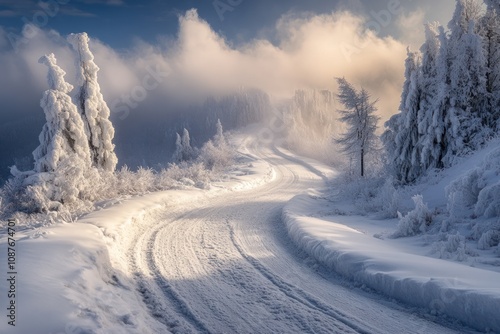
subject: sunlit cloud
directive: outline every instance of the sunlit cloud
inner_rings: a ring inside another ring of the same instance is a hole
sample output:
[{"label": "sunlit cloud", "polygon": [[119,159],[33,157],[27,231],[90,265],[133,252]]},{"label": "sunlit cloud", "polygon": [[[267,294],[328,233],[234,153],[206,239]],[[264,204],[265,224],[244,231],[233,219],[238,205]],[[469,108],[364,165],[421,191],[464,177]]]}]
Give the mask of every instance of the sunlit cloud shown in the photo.
[{"label": "sunlit cloud", "polygon": [[[170,74],[155,91],[149,92],[148,99],[142,101],[142,108],[149,110],[158,106],[148,104],[148,100],[167,100],[174,97],[188,101],[202,101],[205,96],[226,94],[242,87],[262,89],[275,100],[290,97],[298,88],[336,89],[335,78],[344,76],[355,83],[368,89],[379,102],[380,114],[385,118],[396,112],[402,83],[406,44],[391,37],[379,37],[365,27],[366,18],[345,11],[319,15],[285,15],[277,22],[275,28],[278,41],[272,42],[264,38],[256,39],[235,47],[211,28],[209,24],[197,15],[196,10],[191,10],[179,18],[179,30],[175,39],[154,46],[138,39],[135,47],[125,52],[118,53],[109,46],[95,39],[91,40],[91,46],[101,70],[99,75],[103,93],[109,102],[119,99],[140,84],[147,68],[168,68]],[[23,81],[34,82],[39,88],[39,92],[32,92],[34,100],[38,98],[45,87],[45,71],[37,62],[38,57],[53,51],[61,65],[68,73],[67,78],[71,83],[75,67],[72,53],[64,38],[54,31],[34,28],[34,37],[21,46],[19,53],[2,52],[0,69],[5,74],[0,81],[0,87],[16,82],[21,86]],[[6,31],[0,30],[0,45],[4,51],[10,46]],[[23,67],[28,67],[29,75],[19,77]],[[412,16],[409,21],[416,20]]]}]

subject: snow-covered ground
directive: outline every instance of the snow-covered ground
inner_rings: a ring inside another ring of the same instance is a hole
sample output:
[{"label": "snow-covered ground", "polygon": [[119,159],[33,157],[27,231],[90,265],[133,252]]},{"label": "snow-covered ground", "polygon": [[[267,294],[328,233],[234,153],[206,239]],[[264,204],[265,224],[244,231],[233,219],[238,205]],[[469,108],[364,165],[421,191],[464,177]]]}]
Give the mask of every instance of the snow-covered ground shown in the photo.
[{"label": "snow-covered ground", "polygon": [[[166,191],[114,202],[74,222],[55,225],[17,232],[16,327],[9,326],[6,321],[0,322],[0,333],[190,333],[194,332],[223,333],[450,333],[473,331],[437,316],[403,306],[381,296],[356,287],[296,248],[289,238],[281,217],[286,204],[287,217],[297,217],[296,222],[311,221],[324,227],[303,230],[326,247],[332,245],[355,246],[343,241],[344,236],[359,244],[358,263],[353,263],[351,256],[344,256],[346,266],[363,267],[371,262],[359,254],[370,253],[367,246],[381,241],[346,227],[310,218],[298,218],[309,210],[309,197],[298,197],[286,203],[306,189],[324,187],[326,179],[334,174],[319,163],[298,157],[282,149],[262,148],[252,138],[242,141],[240,151],[246,160],[227,182],[212,185],[209,190],[193,189]],[[394,252],[382,258],[383,245],[378,245],[380,259],[374,262],[377,272],[388,269],[406,282],[423,280],[404,276],[414,274],[408,263],[395,268]],[[495,296],[494,288],[484,292],[477,307],[487,306],[484,302]],[[0,272],[0,291],[8,291],[7,278],[4,270]],[[440,280],[427,285],[440,297]],[[6,236],[1,236],[0,253],[7,254]],[[457,288],[475,280],[462,281],[457,277]],[[444,298],[462,298],[466,293],[448,296],[445,292]],[[0,309],[7,310],[6,299],[2,299]],[[415,291],[407,291],[407,296],[418,296]],[[435,271],[445,268],[436,264]]]},{"label": "snow-covered ground", "polygon": [[[332,196],[329,190],[311,190],[295,197],[284,207],[283,218],[290,236],[299,247],[320,262],[346,277],[390,297],[428,310],[432,314],[449,316],[481,331],[500,332],[500,318],[497,313],[500,306],[500,270],[498,254],[493,247],[488,248],[481,244],[481,237],[472,238],[474,234],[482,233],[498,224],[498,216],[477,214],[477,209],[484,192],[494,190],[498,182],[499,140],[494,140],[486,147],[470,156],[463,158],[453,167],[439,173],[430,175],[414,186],[399,190],[398,195],[399,206],[411,210],[411,195],[420,194],[428,214],[432,216],[431,225],[419,232],[419,227],[424,221],[415,220],[417,231],[415,236],[393,238],[401,235],[398,219],[378,219],[376,214],[360,215],[359,206],[342,197],[342,191]],[[466,192],[467,197],[450,196],[450,188],[457,192]],[[491,197],[487,203],[491,206],[498,205],[498,197]]]}]

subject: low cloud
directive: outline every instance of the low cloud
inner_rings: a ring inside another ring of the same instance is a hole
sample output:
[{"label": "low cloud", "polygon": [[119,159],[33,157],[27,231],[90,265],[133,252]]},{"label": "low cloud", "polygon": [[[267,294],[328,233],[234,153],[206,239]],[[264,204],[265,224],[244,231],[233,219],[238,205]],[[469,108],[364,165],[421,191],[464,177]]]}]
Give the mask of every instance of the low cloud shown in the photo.
[{"label": "low cloud", "polygon": [[[179,18],[179,31],[175,38],[166,38],[156,46],[138,40],[136,46],[125,53],[119,53],[98,40],[92,39],[91,46],[101,70],[99,75],[103,92],[109,103],[128,95],[141,83],[149,68],[168,69],[169,74],[154,91],[150,91],[136,110],[159,108],[158,102],[173,97],[190,101],[200,101],[207,95],[222,94],[244,87],[261,89],[277,100],[290,97],[297,88],[336,89],[335,77],[345,77],[359,86],[363,86],[371,92],[374,98],[379,98],[380,115],[385,119],[396,112],[403,79],[404,62],[406,45],[391,37],[379,37],[365,28],[366,18],[344,11],[321,15],[301,14],[285,15],[276,23],[275,30],[278,41],[274,43],[266,39],[256,39],[242,45],[234,46],[211,28],[209,24],[198,16],[196,10],[191,10]],[[45,69],[36,62],[42,54],[54,52],[61,66],[68,72],[67,79],[71,82],[74,75],[75,67],[71,51],[64,38],[56,32],[34,28],[33,36],[18,48],[17,53],[10,48],[9,34],[0,28],[0,71],[5,74],[0,78],[0,90],[10,92],[1,98],[13,100],[5,105],[15,106],[15,100],[21,98],[39,100],[45,87]],[[420,17],[412,16],[401,20],[402,27]]]}]

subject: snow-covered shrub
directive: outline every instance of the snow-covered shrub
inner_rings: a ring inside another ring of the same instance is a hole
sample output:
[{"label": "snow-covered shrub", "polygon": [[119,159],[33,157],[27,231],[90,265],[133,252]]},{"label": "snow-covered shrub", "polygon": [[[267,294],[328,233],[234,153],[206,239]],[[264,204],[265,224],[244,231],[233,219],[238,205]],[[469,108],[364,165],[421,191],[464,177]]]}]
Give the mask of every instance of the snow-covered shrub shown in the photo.
[{"label": "snow-covered shrub", "polygon": [[485,185],[485,183],[481,176],[480,168],[478,168],[471,171],[462,177],[449,184],[445,189],[446,195],[448,199],[448,210],[452,216],[462,216],[464,211],[473,207],[477,201],[480,191]]},{"label": "snow-covered shrub", "polygon": [[400,210],[400,194],[394,186],[393,178],[388,178],[380,189],[375,201],[377,205],[380,214],[380,218],[393,218],[398,217],[398,210]]},{"label": "snow-covered shrub", "polygon": [[491,248],[499,245],[500,241],[500,231],[498,230],[489,230],[484,233],[481,237],[478,242],[478,249],[485,250],[487,250]]},{"label": "snow-covered shrub", "polygon": [[484,216],[488,218],[500,216],[500,182],[488,186],[481,190],[479,194],[477,202],[474,209],[476,216]]},{"label": "snow-covered shrub", "polygon": [[411,211],[405,216],[398,212],[399,222],[396,231],[392,235],[393,238],[413,236],[423,232],[427,231],[432,222],[433,217],[432,213],[424,202],[422,194],[411,197],[415,205],[415,209]]},{"label": "snow-covered shrub", "polygon": [[226,144],[218,146],[215,146],[214,143],[210,140],[203,146],[200,152],[198,159],[207,169],[219,171],[231,165],[234,161],[234,151],[230,146]]},{"label": "snow-covered shrub", "polygon": [[[186,185],[186,179],[192,180],[195,184],[199,181],[200,182],[210,182],[211,178],[210,171],[207,170],[202,163],[198,163],[188,164],[184,163],[178,165],[176,164],[170,165],[169,168],[161,172],[160,175],[161,179],[166,180],[173,180],[174,182],[172,186]],[[184,180],[184,183],[179,181]]]},{"label": "snow-covered shrub", "polygon": [[401,191],[394,186],[392,177],[368,177],[361,179],[357,177],[352,177],[348,174],[344,174],[332,182],[332,188],[338,190],[336,196],[338,199],[347,200],[353,203],[359,214],[374,214],[376,218],[380,219],[391,218],[396,218],[401,205]]},{"label": "snow-covered shrub", "polygon": [[484,216],[488,218],[500,216],[500,149],[496,149],[487,156],[480,166],[468,172],[468,173],[454,181],[446,188],[446,193],[448,197],[448,208],[452,217],[457,217],[464,216],[464,214],[473,209],[476,216]]},{"label": "snow-covered shrub", "polygon": [[441,241],[434,244],[433,249],[433,253],[439,253],[439,258],[446,259],[454,259],[458,261],[463,261],[467,260],[467,253],[472,253],[467,250],[465,237],[461,235],[457,232],[456,234],[444,235],[446,241]]}]

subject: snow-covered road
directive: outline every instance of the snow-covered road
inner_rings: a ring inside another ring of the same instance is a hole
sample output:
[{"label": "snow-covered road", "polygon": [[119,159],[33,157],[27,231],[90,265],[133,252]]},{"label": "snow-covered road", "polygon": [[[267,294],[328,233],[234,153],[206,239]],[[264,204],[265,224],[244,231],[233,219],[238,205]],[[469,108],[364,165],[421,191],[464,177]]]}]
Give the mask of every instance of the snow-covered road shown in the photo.
[{"label": "snow-covered road", "polygon": [[296,250],[289,240],[281,218],[282,208],[290,198],[310,187],[324,186],[323,176],[316,168],[295,158],[290,158],[276,149],[259,149],[252,147],[248,152],[268,162],[275,169],[275,178],[271,182],[246,190],[222,193],[215,196],[197,196],[187,203],[149,212],[135,228],[135,234],[126,233],[129,239],[119,242],[123,247],[120,255],[126,264],[123,270],[131,274],[150,312],[171,332],[247,333],[453,333],[454,331],[414,315],[406,309],[375,295],[356,289]]}]

